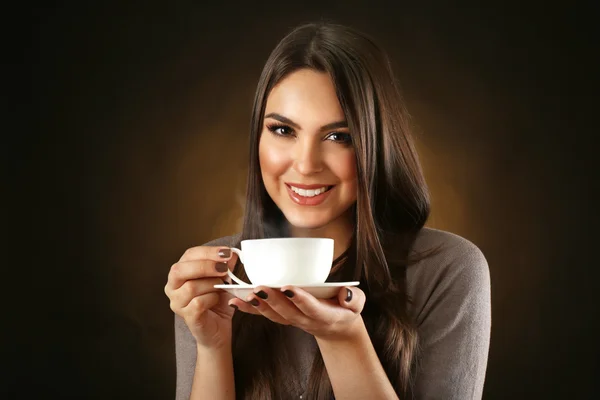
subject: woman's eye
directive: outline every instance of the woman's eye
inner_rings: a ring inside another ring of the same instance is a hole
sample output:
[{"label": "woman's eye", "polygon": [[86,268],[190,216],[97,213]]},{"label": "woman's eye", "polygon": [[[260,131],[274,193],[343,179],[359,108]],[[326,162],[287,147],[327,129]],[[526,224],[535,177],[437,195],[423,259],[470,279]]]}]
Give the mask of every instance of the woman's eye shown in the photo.
[{"label": "woman's eye", "polygon": [[284,136],[290,136],[293,132],[293,131],[290,127],[282,125],[273,125],[267,127],[271,132],[277,135]]},{"label": "woman's eye", "polygon": [[351,135],[347,133],[334,132],[329,135],[328,135],[327,139],[335,142],[344,143],[351,143]]}]

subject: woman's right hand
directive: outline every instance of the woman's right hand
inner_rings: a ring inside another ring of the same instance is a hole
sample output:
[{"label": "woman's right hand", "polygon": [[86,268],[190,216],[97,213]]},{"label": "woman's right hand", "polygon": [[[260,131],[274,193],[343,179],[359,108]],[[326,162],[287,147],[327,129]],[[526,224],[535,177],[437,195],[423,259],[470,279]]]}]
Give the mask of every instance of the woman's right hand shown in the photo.
[{"label": "woman's right hand", "polygon": [[227,270],[235,265],[237,256],[226,247],[199,246],[188,249],[183,255],[180,260],[171,267],[165,288],[165,292],[170,301],[170,307],[176,314],[183,318],[199,346],[216,349],[231,345],[232,327],[231,321],[235,310],[228,305],[231,295],[220,289],[215,289],[213,285],[222,284],[228,281]]}]

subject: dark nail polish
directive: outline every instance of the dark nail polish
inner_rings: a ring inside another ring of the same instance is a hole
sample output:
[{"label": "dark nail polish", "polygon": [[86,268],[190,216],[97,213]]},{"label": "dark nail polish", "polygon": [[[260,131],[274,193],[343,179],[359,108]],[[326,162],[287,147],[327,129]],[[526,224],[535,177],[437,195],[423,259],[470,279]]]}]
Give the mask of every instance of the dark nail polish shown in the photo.
[{"label": "dark nail polish", "polygon": [[260,298],[264,300],[266,300],[268,297],[267,293],[261,290],[262,291],[257,292],[256,295]]},{"label": "dark nail polish", "polygon": [[229,249],[220,249],[218,255],[222,258],[229,258],[231,254],[231,250]]},{"label": "dark nail polish", "polygon": [[257,299],[253,299],[249,302],[252,306],[256,306],[255,307],[259,305],[259,301]]},{"label": "dark nail polish", "polygon": [[228,267],[227,263],[219,262],[217,263],[216,264],[216,268],[217,272],[222,273],[227,271]]},{"label": "dark nail polish", "polygon": [[234,310],[238,310],[238,306],[234,304],[230,304],[230,308],[231,306]]},{"label": "dark nail polish", "polygon": [[283,294],[289,298],[291,298],[295,295],[294,294],[291,290],[286,290],[282,293],[285,293]]},{"label": "dark nail polish", "polygon": [[350,302],[353,296],[353,292],[349,289],[347,289],[347,295],[345,299],[346,302]]}]

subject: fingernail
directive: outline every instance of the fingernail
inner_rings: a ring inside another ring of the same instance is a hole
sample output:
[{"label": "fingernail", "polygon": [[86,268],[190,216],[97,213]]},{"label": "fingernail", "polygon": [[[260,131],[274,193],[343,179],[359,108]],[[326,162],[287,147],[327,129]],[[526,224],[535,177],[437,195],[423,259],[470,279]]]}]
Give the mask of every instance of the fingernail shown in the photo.
[{"label": "fingernail", "polygon": [[282,293],[285,293],[283,294],[289,298],[292,298],[294,296],[294,292],[293,292],[290,290],[286,290]]},{"label": "fingernail", "polygon": [[234,304],[230,304],[230,308],[231,306],[234,310],[238,310],[238,306]]},{"label": "fingernail", "polygon": [[222,273],[227,271],[228,267],[227,263],[221,262],[217,262],[216,265],[216,271]]},{"label": "fingernail", "polygon": [[346,302],[350,302],[353,296],[353,292],[349,289],[347,289],[347,295],[345,299]]},{"label": "fingernail", "polygon": [[255,299],[253,299],[249,302],[252,306],[256,306],[255,307],[259,305],[259,301],[258,300],[254,298]]},{"label": "fingernail", "polygon": [[231,254],[231,250],[229,249],[220,249],[218,253],[219,257],[224,258],[229,258]]},{"label": "fingernail", "polygon": [[266,300],[268,297],[267,293],[261,290],[262,291],[257,292],[256,295],[261,298],[261,299]]}]

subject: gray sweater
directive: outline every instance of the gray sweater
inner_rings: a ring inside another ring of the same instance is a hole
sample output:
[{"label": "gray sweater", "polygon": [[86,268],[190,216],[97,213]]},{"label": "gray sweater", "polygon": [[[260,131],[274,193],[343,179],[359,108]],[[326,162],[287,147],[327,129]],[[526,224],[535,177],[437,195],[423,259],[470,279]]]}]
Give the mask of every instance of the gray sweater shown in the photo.
[{"label": "gray sweater", "polygon": [[[468,400],[481,398],[486,371],[491,327],[490,278],[487,262],[481,251],[469,241],[455,234],[423,227],[414,245],[413,251],[422,252],[441,245],[441,251],[407,268],[407,289],[412,301],[408,311],[418,326],[420,349],[414,391],[416,399]],[[195,340],[182,319],[176,315],[175,321],[176,361],[177,372],[176,399],[189,399],[196,360]],[[318,350],[311,336],[292,327],[298,337],[299,354],[308,354]],[[232,246],[236,237],[226,237],[211,242],[206,245]],[[307,376],[311,357],[298,358]]]}]

